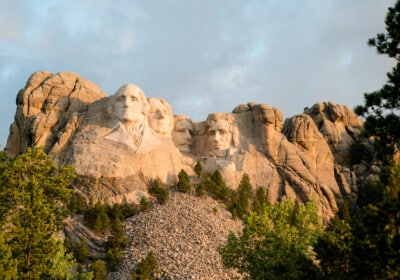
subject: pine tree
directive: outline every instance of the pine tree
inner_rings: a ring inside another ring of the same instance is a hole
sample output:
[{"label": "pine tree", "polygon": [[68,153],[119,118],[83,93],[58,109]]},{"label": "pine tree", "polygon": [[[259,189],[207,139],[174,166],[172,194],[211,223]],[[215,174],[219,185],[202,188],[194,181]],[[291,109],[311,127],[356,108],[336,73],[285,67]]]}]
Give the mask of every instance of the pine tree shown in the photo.
[{"label": "pine tree", "polygon": [[349,211],[348,204],[344,203],[340,208],[338,213],[330,220],[328,225],[318,238],[318,240],[314,247],[314,250],[317,254],[317,258],[320,262],[321,276],[324,279],[350,279],[353,275],[352,260],[353,262],[353,250],[354,240],[353,229],[351,225],[351,217]]},{"label": "pine tree", "polygon": [[230,193],[231,193],[229,188],[225,183],[222,175],[220,171],[219,170],[215,170],[211,175],[211,181],[213,184],[209,187],[210,191],[216,198],[225,202],[229,200]]},{"label": "pine tree", "polygon": [[0,233],[0,278],[6,280],[18,280],[17,260],[12,257],[12,249],[10,245],[6,243],[6,242],[2,233]]},{"label": "pine tree", "polygon": [[252,185],[251,185],[249,177],[247,173],[243,174],[242,178],[237,190],[237,197],[238,201],[237,205],[239,217],[241,217],[244,215],[248,214],[250,210],[250,206],[253,195]]},{"label": "pine tree", "polygon": [[162,204],[166,203],[169,197],[169,192],[163,187],[162,187],[160,182],[157,178],[156,180],[154,180],[150,183],[150,187],[149,192],[156,197],[157,201],[161,204]]},{"label": "pine tree", "polygon": [[362,279],[400,279],[400,180],[400,164],[390,169],[391,173],[388,184],[385,188],[382,195],[382,201],[374,205],[370,204],[364,207],[360,218],[356,220],[353,227],[354,243],[353,248],[354,268],[357,278]]},{"label": "pine tree", "polygon": [[203,171],[203,168],[200,162],[201,161],[197,161],[195,166],[194,169],[195,173],[197,176],[201,176]]},{"label": "pine tree", "polygon": [[355,107],[356,114],[366,117],[364,128],[367,136],[373,136],[376,144],[377,157],[384,162],[390,162],[396,149],[398,148],[400,139],[400,116],[399,112],[400,96],[400,0],[394,4],[394,7],[390,7],[385,21],[386,27],[386,33],[377,34],[375,38],[369,39],[368,44],[376,48],[378,53],[386,55],[394,59],[396,63],[391,72],[387,74],[388,78],[387,82],[381,89],[371,93],[364,93],[365,104]]},{"label": "pine tree", "polygon": [[150,209],[151,205],[150,201],[144,196],[140,199],[140,210],[144,212],[148,211]]},{"label": "pine tree", "polygon": [[96,280],[106,280],[108,279],[107,274],[107,270],[105,262],[101,260],[96,260],[91,266],[90,270],[93,272],[93,279]]},{"label": "pine tree", "polygon": [[70,167],[58,169],[46,154],[40,148],[28,149],[26,153],[18,156],[8,156],[1,152],[0,157],[0,211],[1,233],[12,252],[13,259],[17,261],[18,276],[22,279],[38,279],[52,273],[54,260],[60,257],[59,253],[60,241],[54,238],[54,233],[60,229],[61,222],[64,218],[65,206],[72,192],[66,187],[74,176]]},{"label": "pine tree", "polygon": [[177,190],[181,192],[188,192],[190,189],[191,188],[190,181],[189,177],[185,170],[182,169],[178,174],[178,181],[176,185]]},{"label": "pine tree", "polygon": [[253,207],[252,211],[253,211],[259,214],[261,213],[263,209],[268,203],[267,198],[267,194],[265,189],[261,187],[257,187],[254,198]]},{"label": "pine tree", "polygon": [[156,279],[155,277],[155,273],[156,273],[158,269],[158,265],[156,257],[154,255],[153,251],[149,251],[149,252],[146,257],[141,260],[138,264],[136,270],[132,275],[132,279],[135,280],[149,280]]}]

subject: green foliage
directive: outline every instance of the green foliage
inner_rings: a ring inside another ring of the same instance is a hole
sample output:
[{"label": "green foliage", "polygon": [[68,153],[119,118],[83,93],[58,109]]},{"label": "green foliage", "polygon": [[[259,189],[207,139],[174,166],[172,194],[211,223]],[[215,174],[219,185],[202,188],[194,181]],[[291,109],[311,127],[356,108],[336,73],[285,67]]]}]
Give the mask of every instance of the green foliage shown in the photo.
[{"label": "green foliage", "polygon": [[320,227],[315,204],[314,202],[310,202],[304,205],[295,203],[290,201],[286,201],[272,205],[266,205],[261,214],[257,214],[252,212],[244,220],[245,227],[240,235],[230,234],[226,245],[218,248],[221,255],[225,266],[236,268],[241,272],[246,274],[251,279],[310,279],[316,277],[316,269],[312,262],[312,257],[309,250],[316,240],[320,232]]},{"label": "green foliage", "polygon": [[84,214],[85,210],[86,212],[87,207],[86,203],[84,199],[78,192],[74,192],[72,195],[70,200],[68,204],[68,210],[73,214]]},{"label": "green foliage", "polygon": [[245,173],[242,177],[241,181],[237,189],[236,193],[232,195],[231,204],[229,208],[229,209],[233,214],[235,217],[239,217],[241,218],[249,213],[252,199],[253,197],[253,191],[248,174]]},{"label": "green foliage", "polygon": [[253,207],[252,211],[258,214],[261,214],[264,208],[268,203],[267,198],[267,194],[265,189],[261,187],[257,187],[255,194],[253,203]]},{"label": "green foliage", "polygon": [[195,189],[196,196],[199,196],[200,197],[205,195],[206,193],[205,189],[204,184],[200,183],[198,184],[196,184]]},{"label": "green foliage", "polygon": [[358,164],[363,162],[369,164],[373,161],[374,157],[374,150],[372,146],[369,142],[362,138],[359,138],[354,141],[351,145],[350,150],[350,165],[353,165]]},{"label": "green foliage", "polygon": [[161,186],[161,184],[159,180],[153,180],[150,185],[149,192],[156,197],[157,201],[161,204],[163,204],[167,202],[169,198],[169,193],[165,188]]},{"label": "green foliage", "polygon": [[363,279],[396,279],[400,278],[400,202],[399,198],[400,190],[400,164],[391,168],[391,173],[388,184],[383,190],[382,195],[382,200],[375,204],[370,204],[364,207],[362,215],[354,222],[353,231],[355,238],[353,249],[354,259],[354,269],[358,278]]},{"label": "green foliage", "polygon": [[90,269],[93,274],[93,280],[106,280],[108,279],[107,274],[107,270],[105,262],[101,260],[98,260],[94,261],[90,268]]},{"label": "green foliage", "polygon": [[125,202],[126,203],[121,204],[121,206],[120,206],[122,214],[124,218],[125,219],[129,217],[137,215],[139,211],[136,206],[137,205],[131,204],[129,204]]},{"label": "green foliage", "polygon": [[132,275],[132,280],[149,280],[156,279],[155,277],[155,273],[157,273],[158,269],[157,259],[154,255],[153,251],[149,251],[146,257],[147,258],[142,259],[138,264],[136,270]]},{"label": "green foliage", "polygon": [[73,279],[77,276],[72,273],[76,265],[74,257],[71,253],[66,253],[65,249],[60,241],[58,241],[55,246],[55,254],[49,263],[50,269],[39,278],[42,279],[58,279],[62,280]]},{"label": "green foliage", "polygon": [[188,174],[183,169],[179,172],[178,177],[178,181],[176,185],[177,190],[185,193],[189,191],[191,187],[190,180]]},{"label": "green foliage", "polygon": [[108,249],[107,248],[106,257],[106,261],[108,266],[111,271],[115,271],[116,270],[118,265],[122,262],[123,258],[123,252],[121,248],[119,247],[112,247]]},{"label": "green foliage", "polygon": [[230,201],[229,200],[231,192],[229,188],[225,183],[223,178],[222,175],[219,170],[215,170],[211,175],[209,179],[207,178],[206,184],[206,188],[215,198],[224,202]]},{"label": "green foliage", "polygon": [[61,222],[64,218],[65,210],[64,206],[68,202],[71,192],[67,187],[74,177],[71,167],[57,168],[48,156],[39,148],[28,149],[26,153],[18,156],[9,156],[1,151],[0,158],[0,216],[1,234],[8,246],[5,252],[11,249],[13,262],[17,262],[18,277],[22,279],[39,279],[48,275],[70,274],[70,271],[55,271],[55,260],[60,267],[67,269],[68,257],[64,254],[60,255],[61,242],[54,238],[54,233],[60,229]]},{"label": "green foliage", "polygon": [[140,210],[145,212],[150,210],[151,206],[151,204],[149,200],[144,196],[140,199]]},{"label": "green foliage", "polygon": [[107,248],[118,247],[125,247],[128,243],[128,239],[123,229],[121,221],[117,218],[112,225],[111,234],[107,239]]},{"label": "green foliage", "polygon": [[85,213],[84,214],[84,223],[90,228],[99,234],[106,234],[110,227],[110,219],[107,212],[108,212],[108,206],[99,202],[95,202],[97,203],[93,206],[89,206]]},{"label": "green foliage", "polygon": [[123,229],[121,221],[117,218],[114,222],[111,229],[111,235],[107,238],[107,242],[106,246],[107,250],[106,255],[106,260],[109,267],[111,271],[114,271],[123,259],[123,253],[122,248],[128,244],[128,239]]},{"label": "green foliage", "polygon": [[195,173],[197,176],[201,176],[203,172],[203,168],[200,162],[201,161],[197,161],[195,166],[194,169]]},{"label": "green foliage", "polygon": [[394,4],[394,7],[390,7],[385,21],[387,34],[379,34],[374,38],[369,39],[368,44],[376,48],[379,54],[385,54],[394,59],[396,63],[391,72],[387,74],[388,78],[387,82],[380,90],[370,93],[364,93],[364,104],[356,107],[354,112],[367,118],[364,127],[366,136],[374,136],[376,152],[377,157],[385,163],[391,162],[395,148],[399,145],[400,135],[400,117],[399,113],[400,95],[400,38],[399,34],[400,26],[400,0]]},{"label": "green foliage", "polygon": [[74,253],[76,260],[82,263],[86,263],[88,261],[89,255],[89,251],[87,243],[85,239],[82,239],[80,243],[73,246],[74,248]]},{"label": "green foliage", "polygon": [[0,278],[6,280],[18,280],[17,260],[12,257],[12,248],[6,242],[2,233],[0,233]]},{"label": "green foliage", "polygon": [[321,275],[324,279],[349,279],[352,272],[351,269],[352,249],[354,238],[350,224],[346,220],[335,217],[330,222],[325,231],[319,236],[318,241],[314,247],[314,251],[317,253],[317,257],[320,261]]}]

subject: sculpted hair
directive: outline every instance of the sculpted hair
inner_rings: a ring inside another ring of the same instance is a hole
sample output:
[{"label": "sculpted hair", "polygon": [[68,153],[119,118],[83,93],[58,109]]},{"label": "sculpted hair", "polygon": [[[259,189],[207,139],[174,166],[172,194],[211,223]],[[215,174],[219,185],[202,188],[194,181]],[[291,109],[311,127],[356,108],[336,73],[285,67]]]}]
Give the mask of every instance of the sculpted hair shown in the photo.
[{"label": "sculpted hair", "polygon": [[172,109],[169,103],[164,100],[165,99],[159,98],[154,98],[152,97],[147,99],[149,104],[150,104],[150,111],[151,111],[153,107],[153,103],[156,101],[158,101],[164,105],[167,109],[168,113],[169,116],[173,117],[172,113]]}]

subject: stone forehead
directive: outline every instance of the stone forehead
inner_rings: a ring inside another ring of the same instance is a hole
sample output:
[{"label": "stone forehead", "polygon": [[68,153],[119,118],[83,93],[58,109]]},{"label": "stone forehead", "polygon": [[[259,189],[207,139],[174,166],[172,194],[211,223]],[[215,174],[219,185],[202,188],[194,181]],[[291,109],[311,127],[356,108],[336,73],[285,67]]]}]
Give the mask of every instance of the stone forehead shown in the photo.
[{"label": "stone forehead", "polygon": [[184,129],[192,129],[193,127],[193,123],[186,119],[179,119],[181,120],[176,120],[175,123],[175,130]]},{"label": "stone forehead", "polygon": [[230,123],[226,120],[220,119],[222,120],[218,120],[214,122],[210,125],[209,130],[221,129],[222,128],[229,129],[230,127]]},{"label": "stone forehead", "polygon": [[148,102],[150,103],[151,109],[154,109],[160,107],[158,106],[163,106],[167,109],[169,114],[172,114],[172,109],[169,103],[163,99],[161,98],[148,98]]},{"label": "stone forehead", "polygon": [[139,87],[134,84],[125,84],[119,88],[115,94],[115,96],[126,95],[132,95],[143,94],[143,92]]}]

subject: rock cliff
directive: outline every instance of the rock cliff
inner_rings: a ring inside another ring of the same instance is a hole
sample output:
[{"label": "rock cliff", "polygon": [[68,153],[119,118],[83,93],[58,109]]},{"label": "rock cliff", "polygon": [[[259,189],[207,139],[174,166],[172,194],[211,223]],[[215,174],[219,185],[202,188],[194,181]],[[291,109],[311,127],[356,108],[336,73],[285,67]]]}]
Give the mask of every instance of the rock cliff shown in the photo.
[{"label": "rock cliff", "polygon": [[27,147],[40,146],[60,165],[72,164],[78,175],[74,187],[85,196],[111,203],[124,201],[135,202],[142,196],[147,194],[148,179],[158,178],[165,183],[173,184],[179,171],[184,168],[190,175],[196,162],[200,161],[207,172],[220,170],[229,186],[235,189],[244,173],[249,174],[253,186],[261,186],[268,191],[268,200],[272,203],[287,198],[296,199],[303,203],[313,198],[317,200],[320,213],[327,218],[333,216],[339,202],[345,198],[351,200],[357,197],[356,175],[349,164],[349,148],[359,133],[363,123],[348,107],[327,102],[316,104],[302,114],[284,120],[282,112],[265,104],[250,103],[239,105],[230,113],[212,113],[203,122],[193,122],[188,116],[174,115],[171,107],[165,100],[157,98],[147,98],[140,88],[132,84],[123,85],[114,95],[108,96],[94,84],[73,73],[36,72],[28,80],[26,85],[17,95],[17,108],[6,148],[11,153],[23,153]]}]

